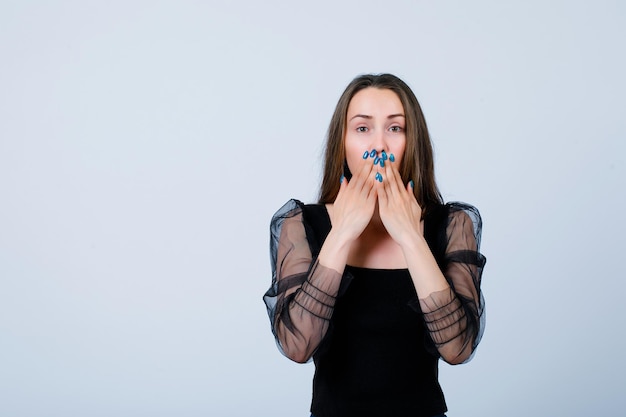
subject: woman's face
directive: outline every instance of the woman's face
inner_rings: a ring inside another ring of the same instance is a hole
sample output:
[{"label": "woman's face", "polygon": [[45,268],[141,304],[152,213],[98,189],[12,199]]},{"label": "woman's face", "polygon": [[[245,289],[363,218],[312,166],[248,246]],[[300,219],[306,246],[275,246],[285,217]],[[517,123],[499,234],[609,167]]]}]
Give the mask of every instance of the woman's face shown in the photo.
[{"label": "woman's face", "polygon": [[352,173],[357,172],[359,167],[364,163],[372,163],[372,159],[363,160],[364,151],[377,151],[379,156],[383,150],[388,154],[394,154],[396,166],[400,166],[406,144],[406,120],[404,110],[399,97],[392,90],[368,87],[355,94],[351,100],[347,112],[347,122],[344,143],[348,167]]}]

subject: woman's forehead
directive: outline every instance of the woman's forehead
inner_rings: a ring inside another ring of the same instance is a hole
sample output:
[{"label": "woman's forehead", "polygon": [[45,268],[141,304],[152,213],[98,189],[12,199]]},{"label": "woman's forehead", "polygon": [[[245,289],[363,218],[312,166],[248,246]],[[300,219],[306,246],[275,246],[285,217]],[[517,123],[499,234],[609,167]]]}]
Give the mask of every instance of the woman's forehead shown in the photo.
[{"label": "woman's forehead", "polygon": [[358,114],[365,116],[386,116],[394,114],[403,114],[403,106],[397,94],[391,90],[369,87],[356,93],[352,98],[348,107],[348,116],[353,117]]}]

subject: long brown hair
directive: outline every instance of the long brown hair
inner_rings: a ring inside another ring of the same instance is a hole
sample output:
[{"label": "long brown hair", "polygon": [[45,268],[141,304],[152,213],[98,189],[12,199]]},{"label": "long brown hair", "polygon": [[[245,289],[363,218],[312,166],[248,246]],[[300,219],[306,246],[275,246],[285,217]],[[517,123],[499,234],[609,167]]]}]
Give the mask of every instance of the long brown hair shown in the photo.
[{"label": "long brown hair", "polygon": [[371,87],[382,89],[388,89],[396,93],[402,104],[406,119],[406,146],[399,172],[405,184],[412,179],[415,185],[414,192],[417,201],[422,208],[426,212],[443,201],[435,181],[433,154],[432,146],[425,119],[418,101],[414,94],[407,84],[397,77],[391,74],[367,74],[355,78],[347,87],[341,96],[337,104],[328,129],[325,151],[324,172],[320,190],[319,203],[325,204],[334,202],[339,190],[341,176],[347,168],[344,143],[346,124],[347,111],[351,100],[358,91]]}]

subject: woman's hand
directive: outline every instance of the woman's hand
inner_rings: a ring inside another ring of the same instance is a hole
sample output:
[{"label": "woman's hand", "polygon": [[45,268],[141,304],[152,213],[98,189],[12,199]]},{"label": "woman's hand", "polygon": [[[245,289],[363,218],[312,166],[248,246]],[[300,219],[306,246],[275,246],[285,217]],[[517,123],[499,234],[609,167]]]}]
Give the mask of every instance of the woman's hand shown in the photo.
[{"label": "woman's hand", "polygon": [[333,229],[337,232],[343,234],[347,240],[352,241],[358,238],[369,223],[373,215],[376,204],[377,194],[375,187],[375,167],[370,160],[363,160],[358,169],[349,182],[346,178],[343,178],[337,197],[333,205],[332,216]]},{"label": "woman's hand", "polygon": [[384,164],[384,168],[379,168],[383,179],[376,184],[379,207],[379,211],[382,222],[387,231],[394,241],[403,247],[412,239],[419,238],[423,238],[423,227],[422,210],[415,197],[413,191],[413,185],[411,182],[405,186],[402,182],[400,174],[395,163],[389,161]]}]

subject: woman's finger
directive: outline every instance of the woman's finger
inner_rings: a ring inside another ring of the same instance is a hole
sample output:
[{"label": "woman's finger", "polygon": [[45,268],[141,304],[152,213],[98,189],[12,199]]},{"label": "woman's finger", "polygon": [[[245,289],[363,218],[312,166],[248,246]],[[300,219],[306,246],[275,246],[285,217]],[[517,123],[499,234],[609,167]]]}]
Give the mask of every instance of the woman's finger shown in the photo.
[{"label": "woman's finger", "polygon": [[384,187],[386,191],[388,198],[395,199],[400,197],[404,187],[402,186],[400,177],[394,163],[387,161],[382,169],[383,181]]},{"label": "woman's finger", "polygon": [[372,172],[373,167],[369,159],[361,161],[360,165],[353,176],[352,180],[354,184],[354,188],[360,191],[362,191],[364,187],[366,187],[369,174]]}]

